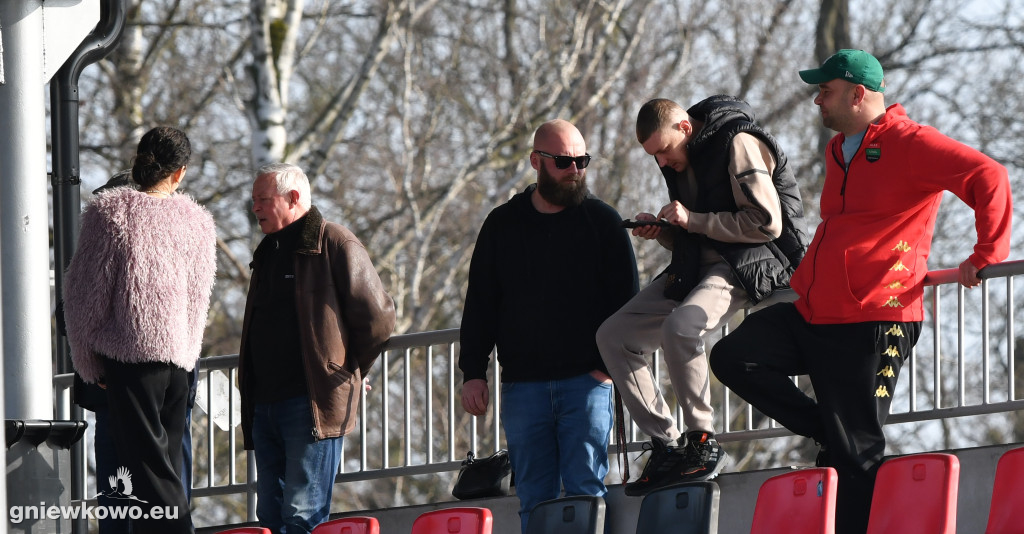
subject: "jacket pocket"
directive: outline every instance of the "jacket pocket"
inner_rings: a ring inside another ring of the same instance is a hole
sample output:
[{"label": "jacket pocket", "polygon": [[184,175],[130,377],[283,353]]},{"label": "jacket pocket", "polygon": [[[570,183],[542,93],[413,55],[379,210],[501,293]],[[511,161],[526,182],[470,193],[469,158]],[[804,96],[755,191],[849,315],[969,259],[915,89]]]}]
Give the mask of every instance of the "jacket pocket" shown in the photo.
[{"label": "jacket pocket", "polygon": [[336,387],[342,384],[353,381],[355,377],[354,373],[346,369],[342,366],[332,361],[327,361],[328,379],[332,387]]}]

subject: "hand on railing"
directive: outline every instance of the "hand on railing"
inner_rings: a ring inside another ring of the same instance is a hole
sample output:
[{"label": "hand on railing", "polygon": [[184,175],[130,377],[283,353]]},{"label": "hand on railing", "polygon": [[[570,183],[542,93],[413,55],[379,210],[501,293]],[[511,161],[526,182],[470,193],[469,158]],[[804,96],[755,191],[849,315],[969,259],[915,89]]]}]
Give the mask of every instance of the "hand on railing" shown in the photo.
[{"label": "hand on railing", "polygon": [[960,284],[967,288],[972,288],[980,285],[981,281],[978,275],[979,269],[968,259],[961,263],[959,267],[959,275],[958,280]]}]

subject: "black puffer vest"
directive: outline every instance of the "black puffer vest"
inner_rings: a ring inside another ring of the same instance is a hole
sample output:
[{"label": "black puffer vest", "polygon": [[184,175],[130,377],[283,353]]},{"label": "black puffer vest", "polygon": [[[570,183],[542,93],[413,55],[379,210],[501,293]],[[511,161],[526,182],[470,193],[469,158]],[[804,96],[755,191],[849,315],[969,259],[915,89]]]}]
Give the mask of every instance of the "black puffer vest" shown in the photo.
[{"label": "black puffer vest", "polygon": [[[754,123],[754,114],[747,103],[730,96],[715,95],[700,102],[686,111],[692,118],[705,124],[687,147],[689,162],[697,177],[698,193],[695,206],[687,206],[697,213],[738,211],[732,192],[728,170],[730,149],[734,137],[741,132],[756,136],[767,144],[775,156],[776,165],[772,180],[780,198],[783,221],[781,236],[767,243],[726,243],[701,236],[704,243],[712,247],[729,263],[733,272],[753,303],[760,302],[777,289],[787,287],[791,276],[806,251],[809,240],[805,230],[802,200],[796,180],[787,165],[787,159],[774,137]],[[663,168],[671,200],[679,200],[675,187],[677,173],[670,168]],[[699,258],[691,256],[681,261],[699,262]]]}]

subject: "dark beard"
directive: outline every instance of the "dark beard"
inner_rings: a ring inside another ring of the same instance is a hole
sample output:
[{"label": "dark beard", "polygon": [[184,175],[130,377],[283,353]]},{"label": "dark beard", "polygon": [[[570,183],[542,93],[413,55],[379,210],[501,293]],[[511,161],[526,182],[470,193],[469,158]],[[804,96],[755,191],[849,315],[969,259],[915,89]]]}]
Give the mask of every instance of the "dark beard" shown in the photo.
[{"label": "dark beard", "polygon": [[542,165],[538,172],[538,183],[537,190],[544,199],[554,205],[565,207],[572,207],[580,205],[589,192],[584,173],[575,174],[576,181],[561,182],[553,177]]}]

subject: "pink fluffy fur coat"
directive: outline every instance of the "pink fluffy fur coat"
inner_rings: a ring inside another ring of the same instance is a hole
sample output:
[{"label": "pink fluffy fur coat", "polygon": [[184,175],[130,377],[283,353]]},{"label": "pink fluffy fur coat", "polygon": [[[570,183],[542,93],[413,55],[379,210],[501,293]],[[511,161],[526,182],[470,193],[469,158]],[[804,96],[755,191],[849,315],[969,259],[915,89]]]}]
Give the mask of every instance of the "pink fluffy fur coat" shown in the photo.
[{"label": "pink fluffy fur coat", "polygon": [[128,188],[117,188],[99,194],[83,213],[79,244],[66,273],[63,293],[67,330],[74,367],[86,382],[98,382],[104,375],[103,355],[125,363],[167,362],[191,371],[200,355],[216,268],[216,228],[211,214],[188,196],[179,194],[165,199],[155,198]]}]

